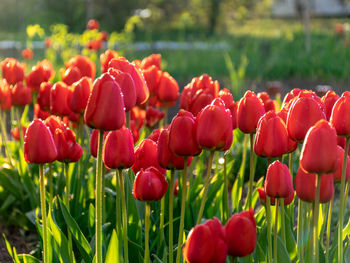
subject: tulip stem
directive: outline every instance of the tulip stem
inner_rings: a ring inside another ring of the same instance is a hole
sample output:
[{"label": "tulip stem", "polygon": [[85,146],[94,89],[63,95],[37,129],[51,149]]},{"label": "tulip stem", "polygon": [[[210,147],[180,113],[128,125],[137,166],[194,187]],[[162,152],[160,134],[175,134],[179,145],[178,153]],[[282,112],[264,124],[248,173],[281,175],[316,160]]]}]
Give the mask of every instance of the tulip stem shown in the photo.
[{"label": "tulip stem", "polygon": [[[124,262],[127,263],[128,263],[128,242],[127,223],[127,213],[125,196],[124,185],[124,180],[123,176],[122,171],[123,170],[119,169],[119,178],[120,190],[120,194],[122,207],[122,211],[123,229],[123,239],[124,245],[123,243],[124,253]],[[147,210],[147,206],[146,204],[146,208]]]},{"label": "tulip stem", "polygon": [[303,216],[304,209],[304,205],[300,198],[298,200],[298,221],[297,234],[297,238],[298,254],[299,262],[301,263],[303,262],[303,258],[302,243],[303,225],[304,214]]},{"label": "tulip stem", "polygon": [[150,219],[150,205],[147,201],[146,203],[145,212],[145,250],[144,259],[144,263],[149,263],[150,261],[149,241],[149,237]]},{"label": "tulip stem", "polygon": [[52,167],[52,163],[49,163],[49,175],[48,173],[49,181],[49,186],[50,200],[50,204],[52,204],[53,196],[54,192],[53,194],[53,180]]},{"label": "tulip stem", "polygon": [[[116,173],[116,231],[118,236],[121,236],[122,234],[122,230],[121,215],[122,213],[120,201],[121,201],[120,186],[120,180],[118,174],[119,174],[119,170],[117,168]],[[120,250],[121,246],[121,244],[119,241],[119,245],[118,249]]]},{"label": "tulip stem", "polygon": [[126,117],[126,128],[130,129],[130,111],[126,111],[125,113]]},{"label": "tulip stem", "polygon": [[329,249],[330,237],[331,221],[332,215],[332,211],[334,200],[334,198],[330,201],[328,213],[327,224],[326,245],[325,258],[325,262],[328,263],[329,263]]},{"label": "tulip stem", "polygon": [[229,214],[228,197],[228,186],[227,169],[227,163],[226,156],[225,152],[223,156],[224,162],[224,180],[223,203],[223,222],[225,222],[228,220]]},{"label": "tulip stem", "polygon": [[343,232],[342,234],[344,217],[345,203],[345,195],[344,191],[346,175],[347,165],[347,158],[349,150],[349,141],[350,137],[348,136],[346,139],[345,146],[343,163],[341,180],[340,189],[340,208],[339,215],[338,236],[338,262],[343,263]]},{"label": "tulip stem", "polygon": [[254,144],[254,135],[252,132],[250,135],[250,168],[249,185],[247,201],[247,205],[244,207],[249,208],[252,206],[252,195],[253,189],[254,173],[253,169],[254,161],[254,154],[253,150]]},{"label": "tulip stem", "polygon": [[103,164],[102,169],[102,226],[105,222],[106,212],[106,207],[105,202],[106,204],[105,197],[105,167]]},{"label": "tulip stem", "polygon": [[0,120],[1,129],[3,137],[3,142],[5,149],[6,154],[10,165],[12,168],[12,161],[10,152],[8,146],[8,142],[6,126],[6,114],[5,112],[1,112],[1,122]]},{"label": "tulip stem", "polygon": [[95,221],[96,227],[96,234],[95,232],[96,240],[96,263],[102,263],[102,257],[103,259],[102,252],[102,197],[103,199],[102,190],[102,157],[103,135],[103,130],[99,130],[98,143],[97,165],[96,172],[96,197],[95,201],[96,211],[96,217]]},{"label": "tulip stem", "polygon": [[285,245],[286,245],[286,241],[285,226],[285,213],[284,198],[280,198],[281,215],[281,228],[282,240]]},{"label": "tulip stem", "polygon": [[200,224],[204,209],[205,205],[206,198],[209,187],[209,186],[211,179],[210,173],[211,173],[213,159],[215,151],[211,151],[210,154],[208,162],[206,178],[205,179],[205,183],[203,191],[203,195],[202,195],[200,207],[196,223],[197,225]]},{"label": "tulip stem", "polygon": [[292,152],[288,154],[289,159],[288,160],[289,170],[293,180],[294,176],[293,175],[293,152]]},{"label": "tulip stem", "polygon": [[163,196],[160,203],[161,207],[160,208],[160,219],[159,234],[160,236],[158,246],[158,250],[159,252],[161,248],[164,241],[164,220],[165,204],[165,200],[164,196]]},{"label": "tulip stem", "polygon": [[[65,162],[64,165],[64,169],[66,177],[66,187],[65,200],[65,204],[68,211],[70,212],[69,200],[70,190],[70,185],[69,168],[69,163]],[[72,252],[72,240],[71,233],[67,227],[68,241],[68,247]]]},{"label": "tulip stem", "polygon": [[266,199],[266,208],[267,226],[267,230],[268,248],[268,262],[271,263],[272,263],[272,246],[271,229],[271,201],[269,196],[267,194]]},{"label": "tulip stem", "polygon": [[170,190],[169,188],[169,263],[173,263],[173,204],[174,186],[174,177],[175,173],[174,169],[171,169]]},{"label": "tulip stem", "polygon": [[19,132],[20,144],[22,150],[23,148],[23,137],[21,123],[20,113],[20,109],[18,106],[16,109],[17,126]]},{"label": "tulip stem", "polygon": [[312,262],[318,263],[319,261],[319,249],[318,230],[318,223],[319,211],[320,191],[320,185],[321,174],[318,174],[316,177],[316,190],[314,207],[313,220],[314,229],[313,230],[313,239],[314,251],[313,256],[314,254],[314,261]]},{"label": "tulip stem", "polygon": [[277,198],[275,198],[275,220],[274,237],[274,263],[276,263],[278,262],[277,251],[278,248],[277,243],[278,225],[278,213],[279,199]]},{"label": "tulip stem", "polygon": [[45,186],[44,169],[44,165],[40,163],[39,167],[40,183],[40,190],[41,210],[42,217],[43,237],[43,262],[45,263],[49,263],[48,252],[48,241],[47,222],[46,208],[45,195]]},{"label": "tulip stem", "polygon": [[184,219],[185,213],[186,193],[187,189],[187,167],[188,169],[187,162],[188,158],[186,156],[184,159],[184,167],[182,185],[182,195],[181,206],[180,223],[179,230],[178,245],[177,250],[176,263],[180,263],[180,262],[183,241]]}]

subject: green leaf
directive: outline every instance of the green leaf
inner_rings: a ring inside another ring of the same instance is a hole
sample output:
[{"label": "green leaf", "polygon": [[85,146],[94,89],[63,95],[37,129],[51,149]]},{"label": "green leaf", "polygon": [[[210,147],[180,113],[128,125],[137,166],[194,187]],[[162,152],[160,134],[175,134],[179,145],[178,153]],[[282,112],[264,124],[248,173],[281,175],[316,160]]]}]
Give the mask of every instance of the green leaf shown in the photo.
[{"label": "green leaf", "polygon": [[27,254],[19,254],[18,257],[21,261],[21,262],[26,263],[40,263],[40,260],[36,258],[31,255]]},{"label": "green leaf", "polygon": [[278,236],[277,239],[277,251],[278,249],[277,258],[278,258],[277,262],[290,263],[291,261],[290,257],[289,256],[288,252],[284,244],[283,243],[282,239]]},{"label": "green leaf", "polygon": [[106,263],[118,263],[123,262],[121,258],[120,251],[120,246],[118,237],[115,230],[113,229],[112,235],[109,244],[105,260]]}]

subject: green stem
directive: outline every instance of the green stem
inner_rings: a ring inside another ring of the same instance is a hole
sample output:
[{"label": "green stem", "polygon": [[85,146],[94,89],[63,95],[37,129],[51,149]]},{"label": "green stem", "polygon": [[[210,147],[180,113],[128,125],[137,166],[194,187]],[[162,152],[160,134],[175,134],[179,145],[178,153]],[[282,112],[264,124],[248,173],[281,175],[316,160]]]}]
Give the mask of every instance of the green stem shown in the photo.
[{"label": "green stem", "polygon": [[278,248],[277,243],[278,225],[278,209],[279,199],[277,198],[275,198],[275,220],[274,237],[274,263],[276,263],[278,262],[277,251]]},{"label": "green stem", "polygon": [[[65,204],[67,208],[67,209],[70,213],[69,199],[70,193],[70,184],[69,167],[69,163],[64,163],[65,172],[66,178],[66,187],[65,200]],[[71,233],[68,228],[67,230],[68,236],[68,247],[71,252],[73,248],[72,245],[72,240]]]},{"label": "green stem", "polygon": [[120,190],[120,194],[122,207],[122,211],[123,229],[123,238],[124,258],[124,262],[127,263],[128,263],[128,240],[127,223],[128,225],[127,216],[126,201],[124,185],[124,180],[123,176],[122,171],[123,170],[119,169],[119,176]]},{"label": "green stem", "polygon": [[215,151],[211,151],[210,154],[208,162],[206,178],[205,179],[205,183],[203,191],[203,193],[197,219],[196,223],[197,225],[200,224],[200,223],[203,213],[205,205],[206,198],[209,187],[210,182],[211,178],[210,173],[212,168],[212,164]]},{"label": "green stem", "polygon": [[167,107],[164,107],[164,113],[163,124],[163,128],[165,128],[167,124],[168,120],[167,121],[168,109]]},{"label": "green stem", "polygon": [[118,236],[121,236],[122,230],[121,217],[121,213],[122,213],[120,201],[121,201],[120,195],[120,180],[118,174],[119,174],[119,170],[116,170],[116,229]]},{"label": "green stem", "polygon": [[252,205],[252,197],[253,187],[254,175],[253,171],[254,161],[254,154],[253,150],[254,144],[254,135],[252,132],[250,135],[250,168],[249,185],[248,194],[246,208],[250,208]]},{"label": "green stem", "polygon": [[338,261],[339,263],[343,263],[343,232],[342,234],[344,217],[345,203],[345,195],[344,191],[345,183],[345,178],[347,167],[347,158],[349,150],[349,141],[350,137],[346,137],[346,138],[343,163],[341,180],[340,191],[340,208],[339,215],[338,236]]},{"label": "green stem", "polygon": [[289,159],[288,160],[289,170],[292,177],[293,178],[294,178],[293,173],[293,152],[292,152],[288,154]]},{"label": "green stem", "polygon": [[13,164],[12,163],[11,155],[8,146],[8,142],[6,126],[6,113],[4,112],[0,112],[1,114],[1,122],[0,120],[1,129],[3,137],[3,142],[5,149],[6,155],[8,159],[10,166],[12,167]]},{"label": "green stem", "polygon": [[146,203],[145,212],[145,248],[144,263],[149,263],[150,261],[149,241],[149,237],[150,221],[150,205],[147,201]]},{"label": "green stem", "polygon": [[105,169],[106,169],[104,165],[103,164],[102,171],[102,224],[104,224],[106,219],[105,220],[106,214],[106,207],[105,190]]},{"label": "green stem", "polygon": [[164,196],[161,200],[160,214],[160,218],[159,235],[160,235],[158,245],[158,251],[160,251],[163,243],[164,243],[164,220],[165,204],[165,200]]},{"label": "green stem", "polygon": [[23,137],[21,123],[20,113],[20,109],[18,106],[15,111],[16,111],[17,125],[17,127],[19,131],[20,145],[21,149],[23,149]]},{"label": "green stem", "polygon": [[169,263],[173,263],[173,202],[174,184],[174,173],[175,173],[174,169],[171,169],[170,190],[169,188]]},{"label": "green stem", "polygon": [[128,112],[125,112],[126,116],[126,128],[130,129],[130,111],[126,111]]},{"label": "green stem", "polygon": [[330,202],[328,211],[327,226],[326,243],[325,260],[326,263],[329,263],[329,253],[330,235],[331,226],[332,210],[334,201],[333,197],[332,200]]},{"label": "green stem", "polygon": [[268,248],[268,262],[271,263],[272,263],[272,246],[271,229],[271,204],[270,197],[268,196],[266,196],[266,208],[267,226],[267,230]]},{"label": "green stem", "polygon": [[48,239],[47,220],[46,210],[45,193],[45,183],[44,172],[44,168],[43,164],[39,164],[40,182],[40,191],[41,209],[42,217],[43,237],[43,262],[45,263],[49,263],[48,252]]},{"label": "green stem", "polygon": [[281,228],[282,240],[285,245],[286,245],[286,241],[285,226],[285,219],[284,198],[280,198],[281,214]]},{"label": "green stem", "polygon": [[319,249],[318,230],[318,223],[319,211],[320,191],[320,182],[321,176],[319,173],[316,178],[316,190],[314,207],[313,220],[314,220],[313,223],[314,228],[313,231],[313,247],[314,251],[313,253],[314,259],[313,263],[318,263],[319,261]]},{"label": "green stem", "polygon": [[96,217],[95,221],[96,227],[96,234],[95,232],[96,240],[96,263],[102,263],[102,257],[103,259],[102,252],[102,197],[103,199],[102,190],[102,157],[103,135],[103,130],[99,130],[98,143],[97,165],[96,172],[96,197],[95,201],[96,213]]},{"label": "green stem", "polygon": [[300,198],[299,200],[298,198],[298,219],[297,236],[298,254],[299,262],[302,263],[303,261],[302,243],[303,225],[304,213],[303,215],[304,209],[303,210],[304,205],[303,203]]},{"label": "green stem", "polygon": [[52,204],[53,197],[54,193],[53,188],[53,180],[52,167],[52,163],[49,163],[49,175],[48,173],[49,181],[49,186],[50,200],[50,204]]},{"label": "green stem", "polygon": [[223,203],[223,222],[226,222],[228,219],[230,213],[228,203],[228,185],[227,168],[227,163],[226,156],[225,152],[223,156],[224,160],[224,180]]},{"label": "green stem", "polygon": [[178,245],[177,250],[176,263],[180,263],[181,254],[183,241],[184,220],[185,214],[186,192],[187,190],[187,157],[185,157],[184,160],[184,167],[182,185],[182,195],[181,206],[180,223],[179,230]]}]

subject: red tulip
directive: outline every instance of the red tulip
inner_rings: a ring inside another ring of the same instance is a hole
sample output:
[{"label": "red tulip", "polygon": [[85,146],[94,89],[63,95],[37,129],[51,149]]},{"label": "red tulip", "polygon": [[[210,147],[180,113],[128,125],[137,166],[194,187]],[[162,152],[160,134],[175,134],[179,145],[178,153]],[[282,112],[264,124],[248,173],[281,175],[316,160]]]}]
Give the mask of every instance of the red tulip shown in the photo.
[{"label": "red tulip", "polygon": [[49,112],[42,109],[41,108],[39,104],[35,104],[34,107],[34,116],[39,119],[44,120],[50,116]]},{"label": "red tulip", "polygon": [[87,29],[92,30],[98,30],[100,25],[99,26],[99,22],[95,19],[90,19],[87,24]]},{"label": "red tulip", "polygon": [[154,167],[150,167],[145,170],[141,169],[137,174],[134,182],[133,189],[133,194],[135,199],[143,201],[156,201],[161,199],[165,194],[168,188],[168,183],[165,178],[163,174],[159,170]]},{"label": "red tulip", "polygon": [[49,128],[52,134],[54,134],[57,128],[58,129],[65,130],[67,126],[66,125],[59,116],[51,115],[44,121],[45,125]]},{"label": "red tulip", "polygon": [[167,72],[163,72],[160,77],[160,81],[158,90],[157,91],[157,98],[161,103],[167,107],[169,107],[173,106],[176,102],[179,96],[179,87],[177,81]]},{"label": "red tulip", "polygon": [[109,73],[105,73],[94,82],[93,88],[87,104],[84,116],[85,123],[92,128],[103,130],[115,130],[120,128],[124,125],[125,117],[124,104],[122,94],[119,86],[114,79]]},{"label": "red tulip", "polygon": [[71,90],[72,88],[72,96],[69,104],[70,108],[73,112],[81,114],[84,113],[92,88],[92,84],[91,79],[87,77],[83,77],[78,81],[73,84]]},{"label": "red tulip", "polygon": [[244,96],[239,102],[237,112],[238,127],[242,132],[247,133],[255,133],[256,128],[259,120],[261,116],[263,116],[265,112],[263,104],[260,99],[258,99],[254,92],[250,91],[247,91]]},{"label": "red tulip", "polygon": [[23,84],[23,82],[19,82],[17,83],[16,83],[12,90],[12,94],[11,99],[13,105],[16,106],[24,106],[31,103],[32,99],[32,90]]},{"label": "red tulip", "polygon": [[331,125],[336,129],[338,135],[346,137],[350,136],[350,118],[349,114],[350,110],[350,92],[345,92],[334,104],[330,120]]},{"label": "red tulip", "polygon": [[5,80],[11,85],[13,85],[24,80],[24,78],[25,64],[23,64],[19,63],[16,59],[12,58],[7,58],[1,62],[2,75]]},{"label": "red tulip", "polygon": [[299,95],[301,91],[301,89],[297,88],[294,89],[285,95],[282,105],[282,108],[285,107],[286,104],[291,101],[291,100]]},{"label": "red tulip", "polygon": [[133,165],[135,161],[134,150],[134,144],[132,134],[128,128],[122,127],[121,129],[114,131],[109,132],[105,140],[103,151],[103,160],[106,167],[113,169],[118,169],[129,168]]},{"label": "red tulip", "polygon": [[277,105],[276,101],[272,100],[268,94],[269,93],[263,92],[261,92],[257,94],[257,96],[263,103],[263,107],[264,105],[265,112],[272,111],[276,112],[276,111],[278,107],[278,103]]},{"label": "red tulip", "polygon": [[[97,158],[98,142],[98,137],[99,131],[95,129],[94,129],[91,134],[90,139],[90,154],[95,158]],[[104,132],[103,140],[104,142],[106,137],[108,133],[109,132]]]},{"label": "red tulip", "polygon": [[72,89],[63,82],[59,81],[54,84],[51,90],[50,97],[50,110],[52,114],[54,114],[62,116],[68,115],[72,112],[69,106],[69,102],[72,96]]},{"label": "red tulip", "polygon": [[100,34],[100,39],[99,40],[103,42],[106,42],[108,39],[108,33],[105,31],[101,31]]},{"label": "red tulip", "polygon": [[[17,141],[21,141],[20,140],[19,130],[18,127],[13,128],[15,129],[11,129],[11,134],[13,138]],[[24,136],[26,132],[26,129],[28,129],[24,126],[20,127],[22,128],[22,135]]]},{"label": "red tulip", "polygon": [[34,119],[31,123],[27,129],[24,139],[24,154],[25,160],[29,163],[49,163],[55,161],[57,157],[57,150],[51,133],[48,127],[39,119]]},{"label": "red tulip", "polygon": [[222,226],[220,221],[215,216],[214,219],[209,220],[204,223],[204,225],[208,226],[211,232],[214,243],[214,254],[212,258],[211,263],[224,263],[226,260],[228,252],[228,246],[226,242],[226,235],[225,228]]},{"label": "red tulip", "polygon": [[86,47],[87,49],[97,51],[101,49],[104,43],[104,41],[100,39],[92,39],[94,40],[90,40],[86,43]]},{"label": "red tulip", "polygon": [[293,189],[293,184],[291,175],[287,166],[279,161],[276,161],[269,165],[266,176],[264,188],[267,195],[271,197],[280,198],[285,198],[289,197],[294,190]]},{"label": "red tulip", "polygon": [[[257,188],[258,194],[259,194],[259,198],[260,202],[264,205],[266,204],[266,193],[264,188]],[[288,205],[291,204],[294,199],[295,194],[293,190],[287,198],[284,198],[284,205]],[[274,197],[270,197],[270,203],[271,205],[275,205],[275,199]]]},{"label": "red tulip", "polygon": [[171,123],[169,137],[169,149],[177,155],[182,156],[192,156],[199,155],[202,150],[198,144],[196,138],[195,117],[189,112],[184,110],[180,110],[176,116],[173,119]]},{"label": "red tulip", "polygon": [[[339,183],[340,183],[342,174],[343,163],[344,159],[344,150],[341,146],[337,146],[338,162],[336,170],[333,172],[334,178],[334,182]],[[346,183],[350,175],[350,158],[348,155],[347,158],[347,167],[345,179],[345,181]]]},{"label": "red tulip", "polygon": [[300,166],[306,171],[310,173],[330,173],[336,170],[338,161],[337,148],[337,137],[335,129],[331,127],[329,123],[325,120],[321,120],[314,125],[308,132],[305,139],[301,153],[300,158]]},{"label": "red tulip", "polygon": [[143,75],[149,89],[150,95],[151,96],[156,96],[159,87],[160,81],[162,75],[162,71],[161,71],[155,66],[153,65],[143,70]]},{"label": "red tulip", "polygon": [[108,70],[108,65],[111,60],[119,57],[119,55],[116,51],[108,49],[103,53],[100,55],[100,59],[101,69],[102,73],[106,73]]},{"label": "red tulip", "polygon": [[[297,196],[302,200],[308,202],[314,202],[316,193],[316,180],[317,174],[311,174],[304,171],[303,169],[299,168],[295,178],[295,188]],[[329,202],[332,198],[334,194],[334,180],[333,174],[322,174],[320,182],[320,202],[325,203]]]},{"label": "red tulip", "polygon": [[339,98],[339,96],[333,91],[328,91],[321,99],[324,104],[325,108],[326,118],[329,122],[331,116],[332,110],[335,103]]},{"label": "red tulip", "polygon": [[71,85],[75,82],[81,79],[82,77],[82,75],[78,67],[74,66],[70,67],[66,69],[67,70],[61,69],[61,75],[62,81],[66,84],[70,86]]},{"label": "red tulip", "polygon": [[37,103],[41,106],[39,107],[45,110],[49,110],[50,108],[50,96],[53,85],[51,82],[43,82],[42,84],[41,82],[39,93],[37,99]]},{"label": "red tulip", "polygon": [[94,62],[89,58],[81,55],[77,55],[69,60],[65,65],[66,68],[73,67],[75,66],[76,67],[80,70],[82,77],[85,76],[90,78],[93,79],[95,78],[96,70],[96,66]]},{"label": "red tulip", "polygon": [[46,82],[48,82],[50,79],[54,74],[53,68],[51,64],[48,60],[45,59],[37,63],[37,65],[33,66],[30,73],[26,76],[26,80],[27,86],[31,88],[34,91],[39,91],[41,83]]},{"label": "red tulip", "polygon": [[212,234],[211,230],[208,226],[203,224],[204,225],[197,225],[190,231],[183,249],[183,256],[187,263],[210,263],[215,253],[215,245]]},{"label": "red tulip", "polygon": [[141,66],[139,66],[143,69],[147,69],[152,66],[154,66],[159,70],[161,70],[161,55],[159,54],[153,54],[149,56],[144,58],[141,63]]},{"label": "red tulip", "polygon": [[11,90],[9,85],[5,79],[1,79],[0,82],[0,109],[3,110],[10,110],[12,106],[11,97]]},{"label": "red tulip", "polygon": [[196,138],[198,143],[201,148],[212,150],[225,151],[229,149],[232,143],[232,125],[231,114],[229,110],[225,108],[225,103],[220,99],[218,98],[213,100],[213,102],[200,111],[196,118]]},{"label": "red tulip", "polygon": [[151,128],[158,124],[160,120],[161,120],[164,118],[165,114],[166,113],[162,112],[156,108],[151,107],[147,107],[146,116],[146,126],[150,128]]},{"label": "red tulip", "polygon": [[58,154],[57,156],[57,160],[61,162],[77,162],[81,157],[83,153],[83,149],[82,148],[76,141],[75,136],[73,131],[68,128],[64,128],[66,129],[56,129],[54,134],[53,135]]},{"label": "red tulip", "polygon": [[22,56],[24,59],[28,59],[29,60],[33,58],[34,56],[34,54],[32,50],[30,49],[25,49],[23,50],[22,51]]},{"label": "red tulip", "polygon": [[251,208],[249,211],[244,211],[240,213],[233,215],[227,222],[225,226],[227,244],[228,246],[228,254],[234,257],[244,257],[250,254],[254,251],[256,243],[257,236],[256,223],[254,216],[254,212]]},{"label": "red tulip", "polygon": [[137,130],[140,130],[142,127],[144,123],[146,116],[146,111],[138,107],[133,107],[130,112],[130,119],[135,122],[135,127],[136,125]]}]

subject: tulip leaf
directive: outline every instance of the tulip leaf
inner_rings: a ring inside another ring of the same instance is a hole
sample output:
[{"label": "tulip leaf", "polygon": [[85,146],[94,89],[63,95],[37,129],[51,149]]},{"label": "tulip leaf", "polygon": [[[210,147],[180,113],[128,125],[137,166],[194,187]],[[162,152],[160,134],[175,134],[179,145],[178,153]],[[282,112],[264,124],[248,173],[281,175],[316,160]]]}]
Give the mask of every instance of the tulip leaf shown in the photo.
[{"label": "tulip leaf", "polygon": [[278,259],[277,262],[281,262],[286,263],[291,262],[291,260],[289,256],[288,252],[284,244],[283,243],[282,239],[278,236],[277,239],[277,255]]},{"label": "tulip leaf", "polygon": [[31,255],[27,254],[19,254],[18,257],[21,261],[21,262],[28,263],[40,263],[40,260]]},{"label": "tulip leaf", "polygon": [[106,263],[120,263],[124,261],[121,259],[120,250],[120,246],[118,237],[115,230],[113,229],[112,235],[110,239],[105,260]]},{"label": "tulip leaf", "polygon": [[348,245],[349,246],[345,246],[344,251],[344,257],[343,255],[344,261],[346,263],[350,263],[350,246]]}]

